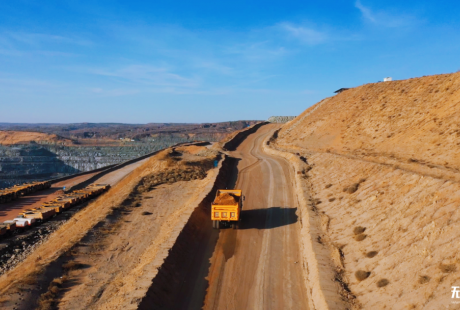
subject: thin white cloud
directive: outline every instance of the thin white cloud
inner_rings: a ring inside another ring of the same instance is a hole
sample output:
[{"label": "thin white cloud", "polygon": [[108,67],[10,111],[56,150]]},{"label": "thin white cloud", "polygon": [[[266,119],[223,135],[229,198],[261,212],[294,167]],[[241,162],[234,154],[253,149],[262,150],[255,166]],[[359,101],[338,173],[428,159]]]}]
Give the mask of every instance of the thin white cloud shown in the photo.
[{"label": "thin white cloud", "polygon": [[23,32],[16,32],[8,31],[4,32],[0,35],[0,42],[4,41],[8,41],[13,44],[16,43],[21,43],[34,46],[46,45],[51,43],[62,44],[82,45],[85,46],[93,44],[90,40],[74,37],[68,36],[64,36],[52,34],[41,33]]},{"label": "thin white cloud", "polygon": [[418,23],[418,20],[414,16],[405,14],[396,14],[385,11],[375,11],[368,7],[362,4],[360,0],[355,1],[355,7],[360,11],[365,21],[373,24],[378,26],[392,28],[412,26]]},{"label": "thin white cloud", "polygon": [[250,62],[249,64],[252,68],[257,63],[268,61],[278,58],[286,54],[286,49],[283,47],[278,47],[264,46],[266,47],[259,46],[263,43],[251,43],[247,44],[238,44],[231,46],[226,49],[226,54],[235,55],[241,57],[242,63]]},{"label": "thin white cloud", "polygon": [[277,25],[291,36],[297,39],[303,43],[310,45],[317,45],[323,43],[328,39],[328,35],[325,33],[314,29],[285,22]]},{"label": "thin white cloud", "polygon": [[179,74],[171,72],[168,69],[149,65],[130,65],[115,69],[95,68],[91,67],[83,68],[79,67],[75,68],[69,68],[70,70],[101,76],[116,78],[120,80],[143,85],[162,86],[182,87],[191,88],[198,86],[199,82],[196,78],[190,78],[182,76]]},{"label": "thin white cloud", "polygon": [[202,68],[211,71],[219,73],[225,75],[231,75],[235,73],[235,72],[234,68],[224,65],[221,64],[214,60],[200,60],[193,66],[197,68]]},{"label": "thin white cloud", "polygon": [[375,23],[376,21],[376,19],[374,15],[370,9],[362,5],[360,1],[358,0],[355,3],[355,7],[359,9],[361,12],[364,18],[371,22]]},{"label": "thin white cloud", "polygon": [[91,93],[99,96],[100,97],[117,97],[130,95],[134,95],[139,93],[141,92],[137,89],[122,89],[124,88],[116,89],[118,88],[112,89],[93,88],[89,90]]}]

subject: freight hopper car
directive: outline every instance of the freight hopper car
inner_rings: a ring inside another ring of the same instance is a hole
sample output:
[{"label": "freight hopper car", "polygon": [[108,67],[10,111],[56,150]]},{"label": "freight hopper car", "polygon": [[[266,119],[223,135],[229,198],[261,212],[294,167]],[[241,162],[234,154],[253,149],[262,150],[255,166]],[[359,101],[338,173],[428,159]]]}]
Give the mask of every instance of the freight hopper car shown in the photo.
[{"label": "freight hopper car", "polygon": [[35,192],[40,190],[49,189],[51,186],[51,182],[47,181],[42,182],[37,182],[27,183],[20,185],[16,185],[12,187],[0,190],[0,203],[6,203],[12,201],[21,197]]},{"label": "freight hopper car", "polygon": [[0,237],[4,235],[11,235],[16,229],[16,222],[13,220],[9,220],[2,223],[0,223]]},{"label": "freight hopper car", "polygon": [[12,220],[6,221],[2,224],[0,224],[0,236],[5,235],[10,232],[12,232],[17,228],[23,228],[31,226],[41,223],[66,210],[81,203],[85,202],[101,194],[109,189],[111,185],[101,184],[92,184],[81,190],[75,191],[58,197],[51,201],[45,202],[38,208],[30,209],[25,210]]}]

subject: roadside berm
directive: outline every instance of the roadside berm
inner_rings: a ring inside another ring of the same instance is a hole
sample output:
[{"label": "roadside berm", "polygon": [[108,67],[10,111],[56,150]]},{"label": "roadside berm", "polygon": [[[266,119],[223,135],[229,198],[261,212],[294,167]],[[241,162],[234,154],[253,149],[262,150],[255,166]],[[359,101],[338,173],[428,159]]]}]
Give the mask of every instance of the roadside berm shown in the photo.
[{"label": "roadside berm", "polygon": [[458,149],[460,145],[460,73],[456,73],[398,81],[369,84],[348,90],[318,103],[281,128],[273,137],[265,142],[266,151],[287,159],[294,165],[297,197],[301,206],[302,230],[302,250],[304,254],[306,276],[313,309],[456,309],[457,305],[452,302],[452,286],[460,285],[460,208],[460,159]]}]

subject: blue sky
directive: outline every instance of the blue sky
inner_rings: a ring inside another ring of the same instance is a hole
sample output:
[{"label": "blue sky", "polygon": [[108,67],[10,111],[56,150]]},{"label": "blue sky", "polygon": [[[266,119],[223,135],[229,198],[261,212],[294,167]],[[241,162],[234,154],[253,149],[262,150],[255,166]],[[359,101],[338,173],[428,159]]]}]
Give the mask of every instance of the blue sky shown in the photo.
[{"label": "blue sky", "polygon": [[460,67],[460,3],[453,1],[373,1],[367,0],[269,1],[142,1],[13,0],[0,2],[0,122],[112,122],[135,123],[162,122],[212,122],[246,119],[265,119],[272,115],[297,115],[323,98],[331,96],[336,89],[379,81],[388,76],[399,79],[459,71]]}]

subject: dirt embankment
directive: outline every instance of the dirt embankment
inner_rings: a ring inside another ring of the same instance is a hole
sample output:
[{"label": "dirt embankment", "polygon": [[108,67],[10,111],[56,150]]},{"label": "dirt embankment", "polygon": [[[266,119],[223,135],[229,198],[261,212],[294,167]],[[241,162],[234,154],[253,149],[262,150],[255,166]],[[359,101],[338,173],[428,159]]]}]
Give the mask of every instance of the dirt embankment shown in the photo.
[{"label": "dirt embankment", "polygon": [[50,134],[37,132],[17,131],[0,131],[0,144],[3,145],[26,144],[32,143],[45,144],[73,145],[73,141],[59,136],[55,134]]},{"label": "dirt embankment", "polygon": [[[269,145],[299,163],[297,179],[303,188],[300,192],[308,192],[311,197],[308,203],[318,230],[313,232],[316,256],[327,251],[329,264],[321,264],[335,273],[335,291],[343,298],[347,297],[350,307],[366,309],[428,309],[453,308],[451,286],[458,286],[460,282],[460,246],[457,241],[460,237],[460,212],[458,208],[460,184],[460,158],[458,152],[460,125],[460,73],[400,81],[370,84],[348,90],[320,102],[283,127]],[[333,293],[334,286],[324,286],[323,294]]]},{"label": "dirt embankment", "polygon": [[388,161],[422,165],[428,170],[438,168],[454,172],[460,172],[460,154],[457,150],[460,144],[460,113],[459,109],[460,93],[460,73],[455,73],[398,81],[368,84],[345,91],[333,97],[327,99],[308,109],[280,131],[278,144],[292,149],[298,148],[321,152],[327,152],[350,155],[374,161]]},{"label": "dirt embankment", "polygon": [[150,285],[150,282],[176,238],[191,213],[212,186],[217,172],[213,165],[217,153],[206,150],[205,156],[167,150],[153,157],[116,185],[107,193],[78,213],[55,232],[24,261],[13,270],[0,277],[0,288],[2,296],[2,306],[7,308],[15,306],[25,310],[34,305],[47,309],[61,304],[68,308],[77,308],[84,304],[103,307],[107,302],[111,305],[106,307],[113,309],[119,307],[125,309],[123,305],[141,299]]},{"label": "dirt embankment", "polygon": [[263,122],[256,124],[249,127],[233,133],[228,137],[220,144],[223,144],[223,148],[229,151],[234,151],[248,135],[257,131],[257,129],[266,124],[268,123],[266,122]]},{"label": "dirt embankment", "polygon": [[[227,155],[219,167],[219,171],[212,188],[191,215],[165,260],[151,284],[147,293],[139,305],[139,309],[200,309],[203,305],[209,283],[207,278],[210,266],[210,261],[220,233],[212,228],[212,222],[210,218],[210,206],[218,189],[234,187],[236,181],[238,160]],[[224,144],[235,148],[249,135],[255,132],[262,124],[256,124],[237,133],[220,145]],[[212,149],[220,147],[216,144]]]},{"label": "dirt embankment", "polygon": [[[1,305],[5,308],[27,309],[37,306],[41,309],[51,309],[55,307],[70,309],[79,309],[83,306],[98,309],[135,309],[142,303],[143,308],[163,304],[178,290],[188,296],[187,304],[202,305],[207,285],[204,276],[209,267],[208,259],[213,254],[206,242],[216,242],[218,233],[213,232],[207,209],[218,187],[231,186],[225,176],[234,168],[236,160],[228,158],[215,167],[220,155],[217,150],[197,145],[171,148],[157,154],[118,183],[107,193],[73,216],[71,220],[64,224],[18,266],[0,278]],[[193,253],[196,257],[181,268],[171,267],[183,258],[184,251]],[[161,291],[158,299],[151,299],[151,292],[164,287],[170,288],[171,295]],[[186,287],[182,284],[183,274],[188,274],[195,282],[193,286]],[[162,271],[175,270],[167,278],[175,281],[162,281]],[[158,287],[152,284],[152,280],[163,283]],[[200,245],[210,253],[198,251]],[[195,266],[201,266],[197,275]]]},{"label": "dirt embankment", "polygon": [[167,257],[153,280],[147,293],[139,305],[139,309],[198,309],[202,307],[208,285],[207,273],[209,269],[209,262],[219,235],[218,231],[212,229],[212,223],[210,219],[210,206],[216,193],[217,189],[227,187],[231,188],[233,184],[229,183],[228,176],[237,163],[232,157],[226,157],[221,165],[213,187],[195,210],[194,210]]}]

